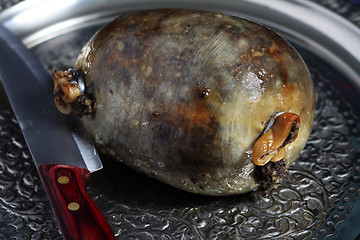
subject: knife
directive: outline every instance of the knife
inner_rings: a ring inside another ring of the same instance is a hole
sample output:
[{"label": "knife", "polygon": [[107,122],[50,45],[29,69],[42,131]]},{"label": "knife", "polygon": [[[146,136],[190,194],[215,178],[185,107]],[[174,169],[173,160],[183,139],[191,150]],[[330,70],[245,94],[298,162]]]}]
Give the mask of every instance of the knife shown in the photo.
[{"label": "knife", "polygon": [[111,228],[103,215],[95,204],[86,193],[85,186],[92,172],[103,168],[100,159],[94,147],[78,131],[74,131],[64,119],[55,106],[51,92],[51,77],[36,57],[23,44],[16,36],[0,24],[0,77],[21,129],[47,193],[64,238],[77,240],[84,239],[115,239]]}]

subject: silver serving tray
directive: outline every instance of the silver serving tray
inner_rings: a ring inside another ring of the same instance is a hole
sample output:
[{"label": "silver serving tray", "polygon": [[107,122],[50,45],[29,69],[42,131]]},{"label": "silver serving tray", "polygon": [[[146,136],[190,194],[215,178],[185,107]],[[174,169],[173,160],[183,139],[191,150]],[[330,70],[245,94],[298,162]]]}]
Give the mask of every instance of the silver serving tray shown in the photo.
[{"label": "silver serving tray", "polygon": [[[24,41],[51,71],[72,66],[82,46],[102,25],[125,12],[143,9],[170,7],[183,7],[213,10],[247,18],[271,27],[294,44],[308,65],[315,83],[317,94],[316,121],[308,143],[296,163],[291,166],[290,173],[277,189],[272,190],[266,198],[257,192],[231,197],[208,197],[191,194],[177,190],[136,172],[109,159],[104,159],[104,169],[93,176],[89,184],[88,191],[108,220],[118,239],[322,239],[326,238],[355,239],[360,233],[360,200],[360,32],[359,28],[339,16],[320,6],[308,1],[254,0],[185,0],[181,1],[169,0],[61,0],[27,0],[0,13],[0,20]],[[61,239],[58,227],[16,121],[1,86],[0,88],[0,239]]]}]

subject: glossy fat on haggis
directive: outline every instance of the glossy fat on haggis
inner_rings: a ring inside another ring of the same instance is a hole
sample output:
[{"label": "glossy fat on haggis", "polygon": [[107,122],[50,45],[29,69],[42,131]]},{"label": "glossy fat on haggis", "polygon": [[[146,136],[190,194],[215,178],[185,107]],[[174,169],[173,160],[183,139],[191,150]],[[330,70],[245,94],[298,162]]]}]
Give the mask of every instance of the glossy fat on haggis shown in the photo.
[{"label": "glossy fat on haggis", "polygon": [[219,13],[198,10],[176,9],[162,9],[135,12],[124,14],[105,26],[94,35],[82,50],[75,65],[75,69],[83,69],[86,94],[95,100],[95,113],[90,117],[84,116],[80,119],[88,132],[100,148],[128,166],[175,187],[191,192],[208,195],[227,195],[244,193],[259,187],[252,158],[254,144],[273,115],[280,112],[294,113],[300,118],[296,140],[283,147],[282,160],[287,167],[293,162],[304,147],[311,131],[315,105],[315,98],[313,84],[307,68],[302,59],[292,46],[277,34],[267,28],[243,19]]}]

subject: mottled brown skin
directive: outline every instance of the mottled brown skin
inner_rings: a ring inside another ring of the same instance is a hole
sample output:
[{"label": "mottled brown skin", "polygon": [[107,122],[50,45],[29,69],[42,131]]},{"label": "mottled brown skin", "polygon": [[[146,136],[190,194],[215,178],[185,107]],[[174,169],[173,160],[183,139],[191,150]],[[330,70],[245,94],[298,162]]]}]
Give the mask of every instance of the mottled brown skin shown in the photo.
[{"label": "mottled brown skin", "polygon": [[274,113],[282,111],[297,113],[302,121],[297,139],[287,147],[285,161],[287,165],[291,164],[303,148],[310,133],[313,119],[315,101],[313,85],[306,66],[296,51],[284,40],[275,33],[264,27],[236,17],[205,11],[178,9],[164,9],[129,13],[119,17],[100,30],[83,49],[75,65],[86,73],[85,81],[87,93],[96,99],[96,114],[91,118],[83,117],[82,120],[86,128],[102,148],[124,163],[173,186],[191,192],[210,195],[227,195],[247,192],[259,186],[254,177],[254,165],[251,160],[252,146],[267,122]]}]

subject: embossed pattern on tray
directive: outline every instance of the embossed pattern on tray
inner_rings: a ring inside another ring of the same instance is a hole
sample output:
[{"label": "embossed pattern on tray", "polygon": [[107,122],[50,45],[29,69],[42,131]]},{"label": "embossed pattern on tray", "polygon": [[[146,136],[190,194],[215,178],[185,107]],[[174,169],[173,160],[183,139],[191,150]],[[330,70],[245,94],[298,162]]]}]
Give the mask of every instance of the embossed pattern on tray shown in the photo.
[{"label": "embossed pattern on tray", "polygon": [[[277,189],[272,190],[267,198],[256,192],[244,195],[221,198],[207,197],[190,194],[174,189],[109,160],[105,161],[103,170],[94,174],[89,184],[88,191],[109,221],[118,239],[301,239],[314,234],[311,238],[322,239],[335,233],[339,224],[347,218],[351,209],[360,196],[360,109],[356,103],[360,97],[343,76],[320,59],[303,49],[299,49],[309,67],[315,83],[317,92],[317,101],[316,120],[308,144],[296,162],[290,167],[290,173]],[[0,239],[62,239],[47,199],[46,195],[16,121],[2,89],[0,90]],[[68,34],[38,46],[32,49],[50,71],[71,66],[82,46],[96,29],[90,28]]]}]

